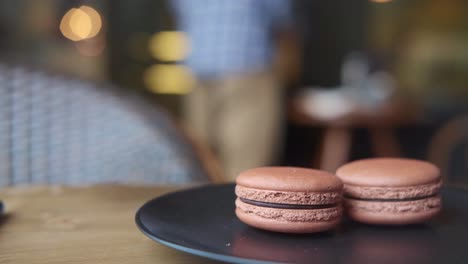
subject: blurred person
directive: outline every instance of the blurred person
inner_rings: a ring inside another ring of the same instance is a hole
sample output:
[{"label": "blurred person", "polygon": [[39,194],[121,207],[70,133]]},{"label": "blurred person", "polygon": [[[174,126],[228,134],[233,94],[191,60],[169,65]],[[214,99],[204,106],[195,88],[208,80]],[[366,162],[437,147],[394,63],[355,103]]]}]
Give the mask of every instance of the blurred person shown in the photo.
[{"label": "blurred person", "polygon": [[192,93],[185,97],[184,108],[186,121],[196,136],[210,146],[217,154],[223,166],[225,178],[231,180],[242,170],[253,167],[271,164],[275,159],[282,142],[282,93],[281,86],[272,66],[276,48],[275,41],[278,37],[292,33],[291,1],[287,0],[242,0],[238,1],[228,0],[174,0],[171,1],[180,29],[188,34],[191,42],[191,53],[185,62],[196,75],[198,81]]}]

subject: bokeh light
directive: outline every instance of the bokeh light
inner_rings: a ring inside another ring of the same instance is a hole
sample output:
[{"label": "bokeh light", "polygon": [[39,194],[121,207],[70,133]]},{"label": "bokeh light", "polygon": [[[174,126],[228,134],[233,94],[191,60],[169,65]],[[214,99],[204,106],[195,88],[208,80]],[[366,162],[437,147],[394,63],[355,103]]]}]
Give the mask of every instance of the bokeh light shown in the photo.
[{"label": "bokeh light", "polygon": [[80,9],[75,9],[72,14],[69,21],[69,26],[72,32],[80,39],[86,39],[89,34],[91,33],[92,27],[92,22],[88,14]]},{"label": "bokeh light", "polygon": [[176,31],[162,31],[157,33],[152,36],[149,42],[149,50],[152,56],[157,59],[163,61],[180,61],[186,58],[190,51],[190,45],[189,40],[187,36],[184,32]]},{"label": "bokeh light", "polygon": [[91,22],[91,28],[86,38],[91,38],[96,36],[100,31],[102,27],[102,22],[101,17],[97,11],[91,7],[87,6],[81,6],[80,9],[81,10],[88,15],[89,18]]},{"label": "bokeh light", "polygon": [[102,27],[102,22],[101,17],[97,11],[91,7],[87,6],[82,6],[78,8],[73,8],[68,11],[63,17],[60,23],[60,30],[65,37],[73,41],[78,41],[91,38],[97,35],[100,31]]},{"label": "bokeh light", "polygon": [[71,17],[74,13],[76,9],[77,8],[72,8],[64,15],[60,23],[60,30],[65,37],[73,41],[77,41],[81,39],[71,30],[70,25],[70,21]]},{"label": "bokeh light", "polygon": [[144,81],[146,85],[149,90],[155,93],[168,94],[184,94],[189,93],[192,89],[195,81],[192,73],[189,68],[184,66],[175,64],[168,65],[164,65],[154,65],[148,68],[144,73]]}]

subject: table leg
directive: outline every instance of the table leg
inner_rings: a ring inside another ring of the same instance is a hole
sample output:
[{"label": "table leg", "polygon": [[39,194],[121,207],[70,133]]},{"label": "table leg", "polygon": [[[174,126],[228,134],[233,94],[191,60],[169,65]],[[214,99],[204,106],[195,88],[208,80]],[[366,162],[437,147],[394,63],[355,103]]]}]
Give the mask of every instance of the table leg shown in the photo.
[{"label": "table leg", "polygon": [[320,169],[331,172],[335,172],[336,169],[347,161],[348,161],[350,152],[352,136],[350,129],[342,127],[327,127],[324,132],[320,156],[321,157],[320,164]]},{"label": "table leg", "polygon": [[[463,118],[457,118],[451,120],[446,124],[441,127],[434,135],[431,140],[429,144],[428,151],[428,157],[429,161],[435,164],[440,168],[442,177],[444,178],[444,181],[449,181],[449,169],[450,157],[457,144],[460,144],[465,136],[464,128],[466,127],[465,122],[468,123],[468,119],[466,122]],[[467,153],[468,156],[468,150]]]},{"label": "table leg", "polygon": [[369,128],[370,138],[375,155],[379,157],[401,157],[401,150],[400,145],[391,128]]}]

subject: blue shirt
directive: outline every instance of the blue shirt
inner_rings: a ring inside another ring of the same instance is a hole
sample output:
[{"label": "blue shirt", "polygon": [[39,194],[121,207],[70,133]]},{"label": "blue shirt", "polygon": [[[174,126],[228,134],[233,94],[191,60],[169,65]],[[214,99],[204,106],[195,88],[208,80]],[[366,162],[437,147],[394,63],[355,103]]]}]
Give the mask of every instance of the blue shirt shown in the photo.
[{"label": "blue shirt", "polygon": [[232,73],[239,73],[265,69],[270,67],[273,50],[273,43],[272,39],[274,30],[289,26],[291,19],[290,0],[171,0],[180,30],[185,31],[189,36],[191,43],[191,52],[185,62],[201,78],[213,78]]}]

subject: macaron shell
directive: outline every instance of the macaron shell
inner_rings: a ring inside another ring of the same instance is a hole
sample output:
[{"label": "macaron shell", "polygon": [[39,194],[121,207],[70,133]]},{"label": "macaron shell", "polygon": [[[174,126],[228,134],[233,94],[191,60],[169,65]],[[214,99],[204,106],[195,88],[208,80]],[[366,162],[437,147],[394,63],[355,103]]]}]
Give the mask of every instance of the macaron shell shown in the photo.
[{"label": "macaron shell", "polygon": [[366,201],[350,199],[344,199],[344,207],[345,205],[347,215],[352,219],[359,222],[370,224],[393,225],[400,225],[422,223],[436,216],[441,210],[441,200],[440,196],[437,196],[424,199],[413,201],[392,202]]},{"label": "macaron shell", "polygon": [[438,182],[440,181],[440,171],[436,166],[428,162],[418,160],[397,158],[375,158],[371,159],[367,159],[351,162],[342,166],[337,170],[336,175],[342,180],[345,185],[348,184],[359,186],[377,186],[400,187],[426,184]]},{"label": "macaron shell", "polygon": [[301,192],[313,191],[316,192],[325,192],[342,189],[342,182],[334,175],[330,173],[318,170],[294,167],[261,167],[248,170],[241,173],[236,179],[237,185],[255,189],[282,191]]},{"label": "macaron shell", "polygon": [[277,232],[288,233],[312,233],[321,232],[332,229],[338,225],[342,218],[339,217],[331,221],[315,222],[298,222],[280,221],[273,219],[264,218],[255,214],[246,213],[238,208],[236,208],[236,214],[239,219],[246,224],[253,227],[265,230]]},{"label": "macaron shell", "polygon": [[319,192],[303,192],[277,191],[257,189],[254,189],[237,185],[235,189],[235,192],[238,197],[240,197],[251,200],[271,203],[284,204],[313,205],[326,204],[333,204],[341,202],[341,191]]},{"label": "macaron shell", "polygon": [[433,195],[439,192],[442,184],[442,180],[437,182],[428,184],[411,186],[401,187],[383,187],[379,186],[375,187],[371,186],[358,186],[347,184],[344,187],[344,193],[348,196],[356,198],[377,199],[404,199],[409,198],[424,197]]}]

